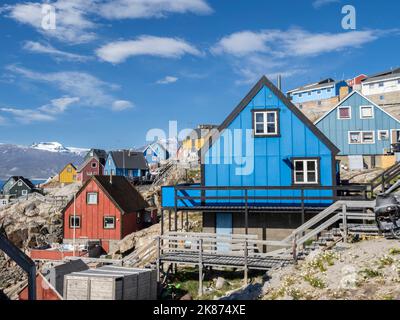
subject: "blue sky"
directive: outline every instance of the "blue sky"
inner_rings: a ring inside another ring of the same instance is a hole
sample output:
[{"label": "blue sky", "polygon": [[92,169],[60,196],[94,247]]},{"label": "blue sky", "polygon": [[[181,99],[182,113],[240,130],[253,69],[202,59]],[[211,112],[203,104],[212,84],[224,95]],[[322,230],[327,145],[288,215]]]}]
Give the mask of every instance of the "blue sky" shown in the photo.
[{"label": "blue sky", "polygon": [[[58,141],[68,146],[83,147],[119,148],[138,147],[144,145],[147,131],[153,128],[167,129],[169,119],[178,121],[179,130],[196,126],[200,123],[221,123],[263,73],[275,81],[277,74],[283,74],[283,89],[288,90],[299,85],[326,77],[349,78],[361,73],[370,74],[400,65],[398,58],[400,29],[398,18],[400,3],[395,0],[367,1],[311,0],[283,0],[279,1],[259,0],[75,0],[44,1],[56,7],[56,30],[42,29],[42,1],[33,2],[18,1],[4,1],[0,8],[0,37],[2,44],[0,55],[0,142],[23,144],[42,141]],[[346,3],[356,7],[357,30],[342,30],[342,8]]]}]

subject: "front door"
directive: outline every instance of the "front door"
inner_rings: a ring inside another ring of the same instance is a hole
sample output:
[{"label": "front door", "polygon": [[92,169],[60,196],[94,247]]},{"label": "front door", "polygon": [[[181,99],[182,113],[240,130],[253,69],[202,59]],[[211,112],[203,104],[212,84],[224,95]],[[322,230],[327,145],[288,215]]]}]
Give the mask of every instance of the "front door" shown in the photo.
[{"label": "front door", "polygon": [[232,227],[232,214],[230,213],[217,213],[216,216],[216,223],[217,245],[217,251],[220,252],[229,252],[230,248],[229,243],[228,243],[224,241],[218,241],[218,235],[231,235],[233,230]]}]

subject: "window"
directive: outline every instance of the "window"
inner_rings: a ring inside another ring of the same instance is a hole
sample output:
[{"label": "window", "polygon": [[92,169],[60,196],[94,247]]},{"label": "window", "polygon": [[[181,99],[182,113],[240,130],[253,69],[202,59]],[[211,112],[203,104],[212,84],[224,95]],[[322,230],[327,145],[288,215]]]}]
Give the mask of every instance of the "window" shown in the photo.
[{"label": "window", "polygon": [[364,131],[366,132],[362,132],[362,143],[367,144],[373,144],[374,142],[374,132],[372,131]]},{"label": "window", "polygon": [[255,136],[275,136],[279,135],[278,120],[278,110],[273,110],[269,111],[253,111],[253,127]]},{"label": "window", "polygon": [[349,134],[349,144],[371,144],[375,143],[375,132],[373,131],[350,131]]},{"label": "window", "polygon": [[303,105],[301,103],[299,106],[299,109],[302,109],[303,107]]},{"label": "window", "polygon": [[106,169],[104,174],[107,175],[108,175],[108,169],[107,171]]},{"label": "window", "polygon": [[384,82],[380,82],[379,85],[379,87],[384,87]]},{"label": "window", "polygon": [[312,93],[310,92],[308,92],[308,94],[310,97]]},{"label": "window", "polygon": [[108,160],[108,165],[111,166],[111,159]]},{"label": "window", "polygon": [[331,92],[331,88],[329,88],[328,87],[327,92]]},{"label": "window", "polygon": [[302,97],[302,93],[299,93],[298,96],[301,97]]},{"label": "window", "polygon": [[398,82],[399,85],[400,83],[400,79],[396,82]]},{"label": "window", "polygon": [[27,190],[22,190],[22,195],[25,196],[29,193],[28,192]]},{"label": "window", "polygon": [[104,217],[104,229],[115,229],[115,217],[114,217],[106,216],[108,217]]},{"label": "window", "polygon": [[369,84],[369,88],[371,89],[374,88],[374,84],[372,83],[373,84]]},{"label": "window", "polygon": [[77,215],[73,216],[73,214],[71,217],[70,215],[69,222],[69,227],[72,229],[76,229],[81,227],[81,217],[79,216],[75,216]]},{"label": "window", "polygon": [[318,159],[294,159],[293,162],[294,171],[293,169],[293,184],[318,184],[319,175],[318,172],[319,168],[318,167]]},{"label": "window", "polygon": [[149,147],[146,152],[146,153],[148,156],[152,155],[152,151]]},{"label": "window", "polygon": [[70,167],[68,167],[67,170],[68,173],[71,173],[72,172],[72,168]]},{"label": "window", "polygon": [[378,130],[378,140],[380,140],[384,141],[389,139],[389,131],[387,130]]},{"label": "window", "polygon": [[338,107],[338,119],[351,119],[351,107],[349,106],[345,106],[341,107]]},{"label": "window", "polygon": [[111,169],[110,171],[110,175],[113,175],[114,177],[115,173],[114,169]]},{"label": "window", "polygon": [[360,106],[360,118],[363,119],[370,119],[374,118],[374,111],[373,106]]},{"label": "window", "polygon": [[320,102],[319,100],[317,103],[318,106],[321,106],[322,104],[321,100]]},{"label": "window", "polygon": [[88,193],[87,194],[87,204],[97,204],[98,198],[98,193],[96,192],[90,192]]},{"label": "window", "polygon": [[321,94],[321,90],[319,90],[318,89],[317,94]]},{"label": "window", "polygon": [[97,168],[97,163],[95,162],[94,161],[91,165],[92,168]]},{"label": "window", "polygon": [[385,98],[382,94],[379,98],[381,101],[385,99]]},{"label": "window", "polygon": [[18,181],[18,186],[22,186],[23,185],[22,181]]}]

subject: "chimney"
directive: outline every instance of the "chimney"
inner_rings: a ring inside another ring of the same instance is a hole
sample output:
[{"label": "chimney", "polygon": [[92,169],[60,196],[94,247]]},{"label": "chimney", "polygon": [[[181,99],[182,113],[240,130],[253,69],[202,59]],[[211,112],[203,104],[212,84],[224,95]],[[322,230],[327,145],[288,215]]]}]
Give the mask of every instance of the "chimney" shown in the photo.
[{"label": "chimney", "polygon": [[277,86],[280,91],[282,90],[282,78],[280,74],[279,74],[277,78]]}]

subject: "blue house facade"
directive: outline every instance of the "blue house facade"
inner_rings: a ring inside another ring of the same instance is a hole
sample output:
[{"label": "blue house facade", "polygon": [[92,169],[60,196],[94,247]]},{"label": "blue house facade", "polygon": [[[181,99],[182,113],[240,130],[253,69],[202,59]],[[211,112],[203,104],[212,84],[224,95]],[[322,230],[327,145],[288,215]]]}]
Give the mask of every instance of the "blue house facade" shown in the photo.
[{"label": "blue house facade", "polygon": [[[274,229],[288,229],[296,227],[301,224],[301,214],[282,212],[291,208],[298,208],[302,205],[309,206],[326,206],[332,203],[333,193],[331,188],[337,185],[337,167],[335,156],[339,151],[316,126],[297,109],[284,94],[273,85],[266,77],[262,77],[248,94],[219,127],[218,131],[201,150],[201,166],[202,180],[200,186],[182,186],[175,190],[170,187],[162,188],[162,207],[201,207],[207,208],[207,213],[203,211],[203,231],[225,234],[244,232],[245,224],[244,211],[250,206],[254,213],[250,214],[248,224],[260,238],[266,238],[265,234]],[[303,195],[306,199],[300,200]]]},{"label": "blue house facade", "polygon": [[144,149],[143,154],[146,159],[146,160],[149,165],[161,163],[159,162],[167,160],[171,157],[170,156],[169,151],[160,143],[156,141],[156,142],[153,143],[149,145]]},{"label": "blue house facade", "polygon": [[104,169],[104,175],[110,175],[123,176],[133,178],[143,177],[149,172],[148,165],[144,156],[142,152],[136,152],[128,150],[124,150],[122,151],[113,151],[109,152]]},{"label": "blue house facade", "polygon": [[301,104],[307,102],[319,100],[323,100],[328,99],[339,96],[340,92],[340,88],[344,87],[348,87],[346,81],[336,81],[330,78],[321,81],[303,86],[292,90],[287,92],[288,95],[292,102],[296,104]]},{"label": "blue house facade", "polygon": [[336,106],[314,123],[340,150],[339,156],[357,155],[361,155],[365,156],[386,154],[390,150],[393,143],[400,142],[400,121],[357,91],[354,91],[345,98]]}]

